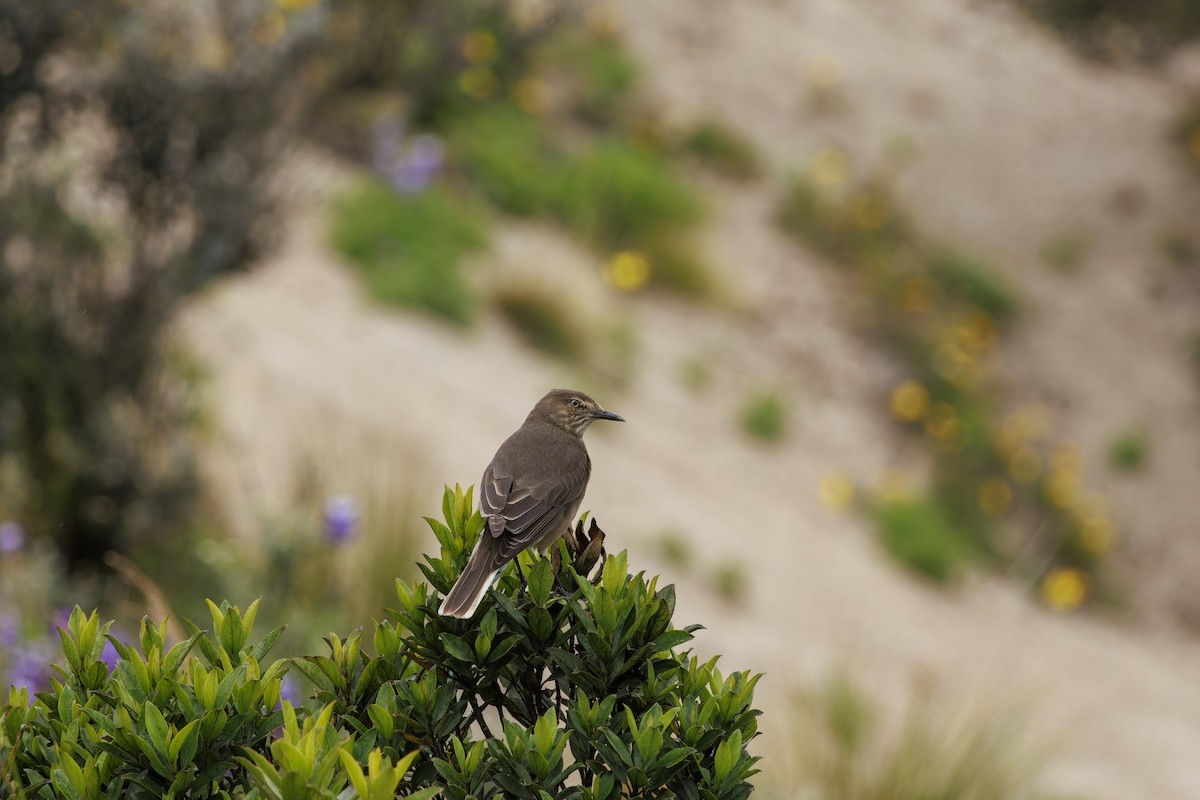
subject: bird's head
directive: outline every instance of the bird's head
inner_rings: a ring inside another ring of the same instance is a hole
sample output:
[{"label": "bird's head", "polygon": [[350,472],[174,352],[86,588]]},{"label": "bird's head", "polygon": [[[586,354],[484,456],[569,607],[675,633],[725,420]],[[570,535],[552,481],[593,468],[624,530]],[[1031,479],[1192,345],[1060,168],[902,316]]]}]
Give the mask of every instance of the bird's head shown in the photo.
[{"label": "bird's head", "polygon": [[540,400],[529,415],[529,419],[547,422],[571,433],[581,437],[590,424],[596,419],[619,421],[625,421],[621,416],[603,409],[594,399],[579,391],[557,389],[551,391]]}]

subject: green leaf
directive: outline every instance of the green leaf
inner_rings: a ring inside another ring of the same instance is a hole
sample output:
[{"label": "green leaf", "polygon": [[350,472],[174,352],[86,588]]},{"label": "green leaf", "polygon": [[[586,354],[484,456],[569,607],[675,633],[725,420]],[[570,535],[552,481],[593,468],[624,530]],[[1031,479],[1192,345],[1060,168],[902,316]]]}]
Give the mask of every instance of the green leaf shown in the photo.
[{"label": "green leaf", "polygon": [[171,741],[169,751],[170,762],[177,767],[181,767],[191,763],[192,759],[195,755],[199,741],[199,719],[194,719],[177,731]]},{"label": "green leaf", "polygon": [[311,656],[303,658],[294,659],[292,663],[294,667],[320,689],[331,693],[335,691],[335,685],[321,667],[314,662],[317,657]]},{"label": "green leaf", "polygon": [[390,712],[382,706],[377,704],[371,704],[367,709],[368,715],[373,725],[380,733],[384,740],[391,740],[394,729],[394,723],[393,718]]},{"label": "green leaf", "polygon": [[557,720],[555,714],[555,709],[551,708],[536,721],[534,728],[534,743],[537,751],[544,755],[549,755],[553,747],[557,730]]},{"label": "green leaf", "polygon": [[251,649],[251,656],[258,661],[263,661],[273,647],[280,636],[286,629],[288,625],[280,625],[271,631],[256,645]]},{"label": "green leaf", "polygon": [[488,659],[488,663],[493,664],[499,663],[521,640],[520,635],[512,635],[495,644],[491,649]]},{"label": "green leaf", "polygon": [[533,603],[539,606],[545,606],[549,600],[554,584],[554,576],[552,570],[552,565],[549,558],[538,558],[528,572],[528,592]]},{"label": "green leaf", "polygon": [[447,653],[454,658],[469,663],[474,663],[475,657],[473,650],[462,638],[449,633],[443,633],[440,638]]},{"label": "green leaf", "polygon": [[341,760],[347,775],[354,787],[359,797],[365,800],[371,796],[369,792],[367,781],[362,769],[349,751],[339,748],[337,751],[338,756]]},{"label": "green leaf", "polygon": [[681,630],[670,630],[661,634],[653,640],[650,655],[671,649],[694,639],[694,636],[689,632]]},{"label": "green leaf", "polygon": [[167,722],[157,707],[148,701],[143,704],[142,717],[142,725],[145,729],[150,740],[158,753],[164,757],[168,756],[168,739],[169,731]]}]

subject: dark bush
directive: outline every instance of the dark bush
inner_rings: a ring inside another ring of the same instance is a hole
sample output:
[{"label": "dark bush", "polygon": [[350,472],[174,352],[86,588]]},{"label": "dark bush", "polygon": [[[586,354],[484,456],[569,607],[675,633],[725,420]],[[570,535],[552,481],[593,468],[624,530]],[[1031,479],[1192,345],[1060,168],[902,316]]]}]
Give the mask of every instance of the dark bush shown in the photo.
[{"label": "dark bush", "polygon": [[194,493],[186,431],[192,412],[185,378],[173,369],[165,331],[181,299],[214,277],[244,267],[270,243],[273,202],[265,182],[279,153],[278,138],[298,37],[289,35],[270,47],[249,40],[242,28],[255,20],[250,7],[217,18],[217,32],[228,46],[224,62],[204,66],[166,11],[143,12],[117,0],[91,2],[0,0],[0,48],[8,55],[0,92],[0,337],[0,457],[24,476],[17,496],[2,498],[35,536],[53,536],[70,564],[98,561],[102,553],[181,520]]}]

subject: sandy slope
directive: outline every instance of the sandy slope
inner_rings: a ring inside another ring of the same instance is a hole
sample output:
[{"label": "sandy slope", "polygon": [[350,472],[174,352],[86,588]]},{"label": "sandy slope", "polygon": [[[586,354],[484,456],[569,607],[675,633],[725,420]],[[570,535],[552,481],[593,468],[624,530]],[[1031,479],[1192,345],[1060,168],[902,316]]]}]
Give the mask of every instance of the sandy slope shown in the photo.
[{"label": "sandy slope", "polygon": [[[841,664],[888,697],[905,697],[913,683],[934,675],[965,696],[1029,705],[1038,729],[1062,745],[1046,786],[1095,798],[1200,797],[1200,647],[1164,630],[1052,615],[1029,603],[1018,588],[983,579],[950,594],[931,590],[886,564],[857,519],[821,510],[814,491],[822,474],[836,467],[868,482],[907,456],[881,413],[883,393],[894,377],[888,360],[857,332],[853,292],[830,270],[779,239],[768,223],[772,189],[714,189],[718,204],[708,242],[718,262],[730,264],[766,312],[753,318],[706,312],[651,298],[631,308],[640,339],[639,372],[629,391],[602,399],[631,422],[588,433],[595,469],[588,502],[617,544],[680,585],[681,619],[706,621],[700,649],[727,653],[728,667],[767,670],[761,698],[771,723],[791,686]],[[1000,256],[1028,295],[1031,313],[1004,357],[1014,394],[1067,404],[1062,425],[1085,443],[1098,481],[1104,442],[1117,425],[1145,423],[1158,450],[1151,474],[1131,487],[1114,484],[1120,512],[1152,560],[1180,556],[1172,537],[1195,536],[1197,505],[1182,503],[1198,474],[1194,398],[1174,348],[1188,310],[1179,300],[1158,301],[1142,289],[1156,274],[1149,237],[1170,215],[1195,209],[1195,192],[1171,167],[1160,138],[1173,98],[1148,76],[1097,76],[992,7],[940,0],[718,3],[625,1],[626,33],[643,60],[655,64],[650,87],[673,117],[719,112],[754,137],[782,170],[832,142],[867,161],[898,133],[913,137],[923,154],[904,179],[903,193],[928,229]],[[395,463],[432,512],[443,481],[470,482],[544,388],[573,381],[564,369],[523,349],[493,320],[468,333],[451,332],[431,320],[373,309],[328,251],[318,211],[298,211],[284,250],[255,274],[225,283],[188,309],[182,332],[211,366],[219,434],[211,462],[246,527],[255,511],[280,504],[298,456],[316,452],[334,475],[350,458]],[[549,230],[522,226],[498,232],[489,270],[545,270],[568,281],[582,304],[608,302],[587,257]],[[777,449],[747,444],[732,421],[749,386],[780,385],[796,407],[793,435]],[[1092,226],[1096,253],[1080,277],[1049,274],[1034,254],[1064,221]],[[755,579],[747,609],[734,611],[714,601],[695,574],[731,558],[744,562]],[[849,106],[841,116],[814,117],[802,88],[813,59],[838,64]],[[688,532],[704,566],[683,571],[654,562],[652,541],[666,527]],[[717,383],[698,397],[682,389],[675,373],[683,358],[711,357]],[[1113,218],[1106,198],[1131,182],[1144,188],[1147,209],[1134,220]],[[328,185],[320,169],[301,179],[301,186]]]}]

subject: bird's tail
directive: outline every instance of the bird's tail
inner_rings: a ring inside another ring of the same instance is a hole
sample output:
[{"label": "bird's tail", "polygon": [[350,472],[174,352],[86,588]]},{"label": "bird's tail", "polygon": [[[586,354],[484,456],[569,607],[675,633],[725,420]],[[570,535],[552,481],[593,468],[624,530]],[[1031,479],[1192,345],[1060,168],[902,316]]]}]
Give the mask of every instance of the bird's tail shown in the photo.
[{"label": "bird's tail", "polygon": [[[476,547],[465,569],[440,606],[438,611],[442,615],[464,619],[473,616],[483,597],[498,575],[499,569],[488,569],[488,565],[491,560],[490,553],[486,553],[484,547]],[[483,535],[487,536],[486,530]]]}]

